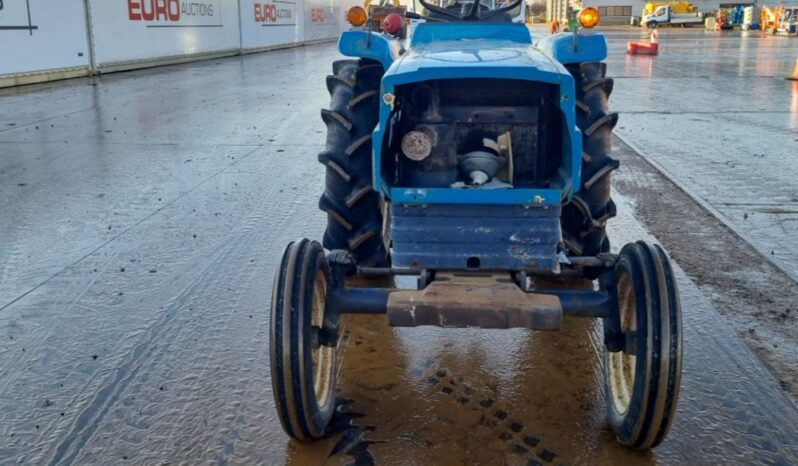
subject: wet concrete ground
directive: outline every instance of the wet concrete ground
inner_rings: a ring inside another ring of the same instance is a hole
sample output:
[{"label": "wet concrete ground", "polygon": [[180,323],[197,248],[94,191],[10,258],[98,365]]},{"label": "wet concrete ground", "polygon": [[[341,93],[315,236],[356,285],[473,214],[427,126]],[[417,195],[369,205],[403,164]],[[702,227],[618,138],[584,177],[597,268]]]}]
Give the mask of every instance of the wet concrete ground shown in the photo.
[{"label": "wet concrete ground", "polygon": [[787,37],[764,35],[757,32],[715,32],[693,29],[661,29],[661,54],[656,57],[626,55],[624,44],[642,33],[635,29],[613,29],[607,32],[611,48],[607,67],[616,84],[610,105],[622,115],[616,130],[615,153],[624,167],[614,179],[617,189],[635,198],[635,214],[665,245],[713,304],[728,320],[733,328],[778,379],[780,385],[798,404],[798,320],[795,316],[795,304],[798,300],[798,276],[795,272],[798,230],[798,173],[796,125],[798,86],[784,78],[792,73],[796,58],[794,41]]},{"label": "wet concrete ground", "polygon": [[[338,420],[354,417],[355,426],[312,446],[288,441],[282,433],[273,408],[268,366],[268,306],[274,269],[284,244],[300,235],[319,239],[324,220],[315,207],[324,172],[315,160],[324,138],[317,110],[328,102],[323,82],[335,53],[332,44],[88,79],[0,93],[0,202],[3,206],[0,239],[0,463],[47,464],[201,464],[337,464],[375,460],[380,464],[649,464],[798,463],[798,413],[769,376],[692,284],[680,273],[686,324],[685,371],[677,421],[669,439],[655,452],[644,456],[616,447],[605,425],[596,323],[569,320],[561,333],[388,328],[381,318],[364,316],[348,319],[339,396],[347,401]],[[631,215],[626,201],[619,197],[621,216],[613,225],[614,245],[648,236]]]},{"label": "wet concrete ground", "polygon": [[626,55],[625,41],[640,38],[639,29],[609,30],[610,48],[608,67],[616,83],[610,104],[623,115],[615,131],[729,222],[753,244],[798,280],[798,161],[798,82],[783,79],[792,74],[798,54],[794,37],[764,35],[758,32],[723,31],[715,32],[698,28],[660,30],[660,55],[655,57]]}]

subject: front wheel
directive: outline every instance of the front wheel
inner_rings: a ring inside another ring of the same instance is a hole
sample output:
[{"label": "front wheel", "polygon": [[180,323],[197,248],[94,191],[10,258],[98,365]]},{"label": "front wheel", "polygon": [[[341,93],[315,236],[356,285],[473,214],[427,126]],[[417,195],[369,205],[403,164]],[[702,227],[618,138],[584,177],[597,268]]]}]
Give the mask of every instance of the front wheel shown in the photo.
[{"label": "front wheel", "polygon": [[623,342],[620,351],[607,351],[605,362],[605,380],[609,422],[620,443],[637,450],[654,448],[665,438],[672,423],[679,393],[682,362],[682,331],[680,299],[672,268],[662,248],[642,242],[624,246],[615,267],[617,306],[617,314],[613,316],[615,330]]},{"label": "front wheel", "polygon": [[301,440],[311,440],[323,436],[333,414],[335,402],[334,390],[336,379],[336,331],[335,324],[326,313],[326,301],[330,284],[330,270],[323,248],[318,242],[303,239],[291,243],[286,247],[274,281],[271,312],[270,356],[273,393],[276,407],[283,429],[289,436]]}]

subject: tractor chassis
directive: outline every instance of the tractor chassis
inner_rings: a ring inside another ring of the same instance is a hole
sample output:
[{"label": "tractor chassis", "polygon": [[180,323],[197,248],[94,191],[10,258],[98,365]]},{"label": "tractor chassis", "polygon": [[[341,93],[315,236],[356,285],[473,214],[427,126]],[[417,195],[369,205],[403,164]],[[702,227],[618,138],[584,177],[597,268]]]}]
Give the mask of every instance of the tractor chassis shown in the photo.
[{"label": "tractor chassis", "polygon": [[[605,321],[605,343],[610,351],[622,351],[627,337],[620,332],[620,324],[613,317],[616,306],[614,265],[618,256],[608,253],[590,257],[571,257],[556,278],[550,273],[514,272],[454,271],[446,272],[404,268],[355,267],[351,256],[343,251],[331,251],[327,257],[330,264],[331,286],[326,303],[326,310],[331,322],[337,323],[341,314],[386,314],[390,325],[396,327],[413,327],[426,325],[454,328],[468,327],[501,329],[512,328],[526,328],[536,330],[558,330],[562,328],[563,316],[601,318]],[[418,289],[412,290],[371,286],[347,285],[347,277],[362,284],[375,277],[416,276],[418,281]],[[582,278],[584,267],[599,269],[599,286],[596,291],[592,281]],[[539,282],[544,286],[530,286]]]},{"label": "tractor chassis", "polygon": [[[358,268],[353,255],[340,249],[326,253],[317,241],[302,239],[290,243],[285,249],[275,277],[271,310],[270,356],[275,404],[285,432],[301,441],[324,437],[334,411],[340,319],[343,314],[386,314],[390,326],[411,327],[426,325],[460,328],[524,328],[555,331],[563,326],[564,316],[602,318],[604,325],[604,367],[608,420],[619,442],[635,449],[649,449],[663,441],[672,421],[680,384],[682,349],[680,300],[674,272],[662,247],[642,242],[626,244],[617,255],[606,253],[593,257],[572,257],[555,273],[466,270],[451,271],[404,268]],[[392,278],[400,275],[417,276],[417,289],[381,287],[366,277]]]}]

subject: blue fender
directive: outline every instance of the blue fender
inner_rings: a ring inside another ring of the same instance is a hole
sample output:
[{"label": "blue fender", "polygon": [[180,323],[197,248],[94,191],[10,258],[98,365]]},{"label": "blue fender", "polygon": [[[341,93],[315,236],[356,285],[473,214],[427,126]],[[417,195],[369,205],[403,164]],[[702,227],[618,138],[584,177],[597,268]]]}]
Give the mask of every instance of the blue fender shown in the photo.
[{"label": "blue fender", "polygon": [[545,51],[562,64],[568,64],[584,62],[593,62],[602,61],[607,58],[607,42],[604,34],[587,34],[579,33],[575,35],[572,33],[561,33],[546,37],[540,40],[537,45],[540,49]]},{"label": "blue fender", "polygon": [[340,53],[346,56],[365,58],[376,60],[382,63],[383,67],[387,70],[394,61],[400,56],[401,50],[401,43],[397,40],[388,38],[382,34],[374,32],[359,30],[344,31],[339,39],[338,46]]}]

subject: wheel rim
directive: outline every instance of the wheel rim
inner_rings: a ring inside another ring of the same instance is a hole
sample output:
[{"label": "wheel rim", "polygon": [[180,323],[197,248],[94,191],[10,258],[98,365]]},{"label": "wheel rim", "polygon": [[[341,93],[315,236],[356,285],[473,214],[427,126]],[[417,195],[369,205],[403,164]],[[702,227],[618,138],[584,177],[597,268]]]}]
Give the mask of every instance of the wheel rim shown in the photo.
[{"label": "wheel rim", "polygon": [[[609,370],[610,394],[616,411],[623,416],[628,410],[630,405],[634,387],[636,356],[622,351],[609,353]],[[618,275],[618,306],[621,329],[624,333],[636,331],[636,303],[633,283],[629,275],[623,272]]]},{"label": "wheel rim", "polygon": [[[332,385],[335,347],[316,344],[311,352],[313,367],[313,383],[315,396],[317,403],[320,408],[326,406],[330,398],[330,394]],[[326,275],[321,269],[316,275],[313,291],[313,296],[311,314],[311,322],[312,328],[322,329],[324,322],[325,307],[328,285]]]}]

